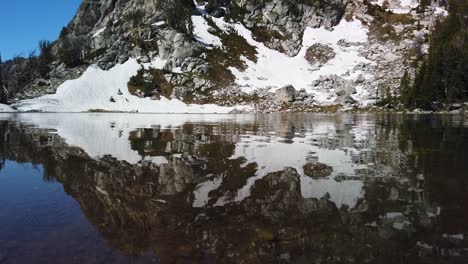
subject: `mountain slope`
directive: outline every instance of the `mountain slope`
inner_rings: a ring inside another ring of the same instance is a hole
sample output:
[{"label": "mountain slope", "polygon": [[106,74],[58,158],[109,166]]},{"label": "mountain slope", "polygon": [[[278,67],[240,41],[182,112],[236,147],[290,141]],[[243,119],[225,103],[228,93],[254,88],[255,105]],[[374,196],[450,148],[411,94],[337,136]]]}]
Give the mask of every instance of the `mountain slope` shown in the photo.
[{"label": "mountain slope", "polygon": [[[157,112],[230,112],[240,104],[251,106],[260,111],[293,110],[308,110],[323,106],[364,107],[399,95],[400,79],[406,72],[413,76],[418,63],[427,51],[427,37],[435,21],[446,14],[440,3],[415,0],[366,1],[330,0],[332,1],[306,0],[295,2],[285,0],[253,1],[238,0],[182,1],[104,0],[98,1],[84,0],[76,16],[53,45],[52,51],[54,59],[46,78],[32,78],[25,87],[9,87],[15,98],[13,106],[22,111],[87,111],[91,110]],[[229,107],[186,106],[182,102],[193,104],[215,104]],[[291,85],[295,89],[281,87]],[[77,80],[64,82],[70,78]]]}]

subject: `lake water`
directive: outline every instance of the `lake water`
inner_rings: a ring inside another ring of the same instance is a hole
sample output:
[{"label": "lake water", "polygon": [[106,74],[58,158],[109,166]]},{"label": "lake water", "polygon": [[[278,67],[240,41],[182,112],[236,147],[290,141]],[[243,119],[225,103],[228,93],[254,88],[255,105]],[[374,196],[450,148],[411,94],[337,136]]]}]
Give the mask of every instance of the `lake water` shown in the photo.
[{"label": "lake water", "polygon": [[269,115],[154,115],[132,114],[4,114],[0,116],[0,263],[384,263],[468,263],[468,155],[468,118],[457,115],[392,115],[376,114],[354,115],[273,114]]}]

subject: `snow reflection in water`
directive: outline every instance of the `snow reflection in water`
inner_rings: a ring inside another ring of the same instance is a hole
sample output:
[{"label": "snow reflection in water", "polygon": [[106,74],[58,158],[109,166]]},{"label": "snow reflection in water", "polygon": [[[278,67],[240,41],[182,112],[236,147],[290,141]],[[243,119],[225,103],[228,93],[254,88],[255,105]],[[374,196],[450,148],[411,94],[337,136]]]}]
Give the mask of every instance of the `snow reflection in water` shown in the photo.
[{"label": "snow reflection in water", "polygon": [[[370,259],[374,262],[393,263],[403,255],[414,257],[428,256],[437,263],[433,254],[446,254],[460,258],[466,250],[464,244],[467,215],[458,205],[466,200],[464,188],[467,125],[464,119],[455,116],[335,115],[286,114],[282,115],[149,115],[127,114],[19,114],[0,116],[2,158],[8,161],[1,173],[14,176],[0,179],[0,191],[16,199],[4,199],[4,208],[19,208],[11,214],[0,214],[0,244],[18,248],[10,259],[21,262],[30,261],[25,253],[32,250],[47,259],[58,251],[86,262],[89,256],[81,253],[82,249],[88,252],[99,244],[99,253],[90,253],[104,262],[106,257],[137,255],[137,259],[156,256],[164,262],[208,256],[220,262],[252,263],[253,257],[266,263],[286,259],[292,260],[324,258],[344,259],[359,263]],[[55,195],[39,195],[34,193],[27,199],[21,195],[21,175],[29,172],[18,163],[40,164],[38,175],[43,175],[44,182],[25,180],[44,190],[44,186],[54,187]],[[30,208],[26,222],[51,223],[36,231],[34,240],[18,232],[23,222],[13,224],[23,213],[21,208]],[[53,250],[38,251],[37,242],[47,248],[54,244],[64,245]],[[82,245],[75,250],[68,243],[57,243],[64,237],[72,237],[69,242]],[[55,205],[48,210],[35,206],[40,200]],[[67,223],[75,235],[59,228],[60,223]],[[323,243],[335,249],[333,257]]]},{"label": "snow reflection in water", "polygon": [[[142,137],[141,129],[150,129],[156,136],[147,138],[146,145],[158,139],[156,135],[162,131],[169,131],[177,141],[177,135],[183,135],[182,128],[185,124],[194,124],[196,130],[205,126],[213,129],[207,133],[215,135],[221,133],[223,137],[235,144],[235,149],[230,159],[244,158],[246,165],[252,163],[256,165],[255,177],[250,177],[233,198],[219,197],[215,204],[219,206],[231,202],[239,202],[249,196],[252,187],[256,181],[273,172],[281,171],[288,167],[293,168],[301,175],[301,191],[304,198],[321,198],[329,195],[331,200],[339,207],[346,205],[352,208],[364,194],[362,181],[353,179],[337,181],[335,176],[356,176],[356,171],[367,168],[368,164],[359,164],[353,160],[363,148],[373,147],[368,144],[363,145],[372,133],[373,127],[366,125],[366,119],[355,122],[345,115],[334,119],[332,123],[327,116],[307,117],[293,117],[290,121],[287,116],[278,116],[277,122],[271,122],[271,116],[239,115],[149,115],[127,114],[22,114],[18,115],[3,115],[3,119],[10,119],[20,123],[33,125],[38,128],[54,130],[69,145],[81,148],[90,156],[97,159],[107,155],[134,164],[144,160],[166,166],[175,155],[185,154],[190,155],[194,153],[179,153],[171,149],[172,141],[165,142],[166,150],[160,156],[142,155],[142,151],[134,148],[130,139],[132,133],[137,139]],[[195,197],[194,206],[208,205],[209,193],[221,186],[222,176],[200,184],[194,192]],[[333,173],[328,177],[321,179],[312,179],[304,174],[303,167],[307,162],[320,162],[333,167]],[[204,145],[203,138],[197,144]],[[241,126],[232,130],[230,126]]]}]

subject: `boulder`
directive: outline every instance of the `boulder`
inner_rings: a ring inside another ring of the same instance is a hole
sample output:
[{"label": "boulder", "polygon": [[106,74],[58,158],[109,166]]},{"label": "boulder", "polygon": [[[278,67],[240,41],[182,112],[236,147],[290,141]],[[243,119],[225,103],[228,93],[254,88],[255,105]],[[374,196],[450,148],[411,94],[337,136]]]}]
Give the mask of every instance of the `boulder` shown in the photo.
[{"label": "boulder", "polygon": [[359,84],[365,82],[366,80],[365,76],[363,74],[359,74],[356,79],[355,82],[357,84]]},{"label": "boulder", "polygon": [[338,90],[335,92],[337,96],[342,97],[347,95],[347,92],[344,90]]},{"label": "boulder", "polygon": [[44,86],[50,85],[51,84],[47,81],[43,79],[38,79],[37,82],[37,86],[41,87]]},{"label": "boulder", "polygon": [[468,109],[468,102],[464,102],[462,105],[462,111],[467,111]]},{"label": "boulder", "polygon": [[284,102],[294,102],[296,98],[297,91],[296,90],[292,85],[288,85],[288,86],[283,87],[275,91],[275,97],[277,101]]},{"label": "boulder", "polygon": [[304,100],[309,96],[306,91],[305,89],[301,89],[301,90],[297,92],[295,100],[299,101],[303,101]]},{"label": "boulder", "polygon": [[322,65],[326,63],[332,59],[335,58],[336,54],[333,48],[327,45],[323,44],[315,44],[313,45],[307,49],[305,57],[308,62],[312,65],[313,65],[317,64]]}]

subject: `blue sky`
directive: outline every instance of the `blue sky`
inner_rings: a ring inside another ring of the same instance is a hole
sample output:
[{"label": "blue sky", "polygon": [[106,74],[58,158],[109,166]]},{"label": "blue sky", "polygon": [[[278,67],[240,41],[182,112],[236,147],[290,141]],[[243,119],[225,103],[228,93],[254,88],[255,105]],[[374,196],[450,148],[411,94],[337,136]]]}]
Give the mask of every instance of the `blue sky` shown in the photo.
[{"label": "blue sky", "polygon": [[32,51],[37,50],[39,40],[55,40],[58,36],[62,28],[68,24],[75,14],[82,0],[0,0],[0,50],[3,60],[9,59],[17,55],[22,55],[26,56]]}]

